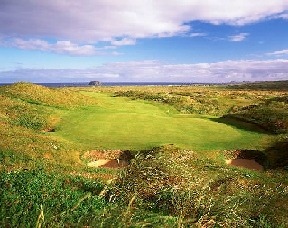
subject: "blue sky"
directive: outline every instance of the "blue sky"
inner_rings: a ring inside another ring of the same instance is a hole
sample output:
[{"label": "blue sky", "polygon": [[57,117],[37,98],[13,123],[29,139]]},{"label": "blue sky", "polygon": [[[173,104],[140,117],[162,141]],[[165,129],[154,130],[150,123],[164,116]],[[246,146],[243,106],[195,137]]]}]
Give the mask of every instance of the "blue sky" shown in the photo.
[{"label": "blue sky", "polygon": [[99,80],[105,82],[207,82],[254,81],[271,80],[288,80],[288,0],[264,0],[255,2],[250,0],[168,0],[128,0],[124,1],[112,0],[52,0],[48,1],[32,0],[0,0],[0,83],[21,81],[42,82],[83,82],[93,80]]}]

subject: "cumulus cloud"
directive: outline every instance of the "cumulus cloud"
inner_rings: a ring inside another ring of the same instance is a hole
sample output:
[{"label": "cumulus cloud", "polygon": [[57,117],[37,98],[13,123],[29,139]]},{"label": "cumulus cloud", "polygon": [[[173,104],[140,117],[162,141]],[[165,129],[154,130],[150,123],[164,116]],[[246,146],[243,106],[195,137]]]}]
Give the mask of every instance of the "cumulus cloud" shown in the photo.
[{"label": "cumulus cloud", "polygon": [[214,24],[242,25],[273,17],[286,17],[288,8],[288,0],[265,0],[255,6],[255,2],[250,0],[222,0],[221,2],[212,0],[203,1],[201,0],[166,0],[148,1],[139,0],[129,1],[107,0],[79,0],[67,1],[51,0],[47,1],[31,0],[11,0],[0,2],[0,35],[19,38],[32,37],[36,39],[47,37],[55,37],[59,40],[69,40],[73,42],[87,42],[87,44],[101,41],[116,42],[115,38],[122,38],[124,44],[125,38],[130,40],[129,45],[131,45],[131,41],[138,38],[155,37],[163,37],[179,35],[189,32],[191,29],[187,22],[196,21],[203,21]]},{"label": "cumulus cloud", "polygon": [[245,40],[249,34],[247,33],[241,33],[236,35],[230,36],[229,35],[228,40],[234,42],[240,42]]},{"label": "cumulus cloud", "polygon": [[75,69],[51,70],[41,69],[22,69],[11,71],[4,71],[0,72],[0,81],[4,82],[23,81],[44,82],[57,80],[57,82],[80,82],[94,80],[120,82],[206,82],[219,82],[242,81],[284,80],[288,79],[288,60],[280,59],[276,60],[271,60],[261,61],[251,60],[229,61],[210,63],[184,64],[167,64],[156,61],[147,61],[135,62],[137,61],[108,63],[93,69]]}]

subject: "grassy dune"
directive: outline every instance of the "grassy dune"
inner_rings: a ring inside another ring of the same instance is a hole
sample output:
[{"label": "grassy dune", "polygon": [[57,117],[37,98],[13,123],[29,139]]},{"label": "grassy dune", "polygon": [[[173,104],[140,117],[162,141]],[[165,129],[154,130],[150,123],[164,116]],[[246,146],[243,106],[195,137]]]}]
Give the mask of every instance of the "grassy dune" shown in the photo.
[{"label": "grassy dune", "polygon": [[[288,211],[287,151],[288,139],[285,122],[287,124],[286,90],[259,90],[216,87],[209,88],[197,87],[109,87],[52,89],[27,83],[18,83],[11,86],[0,87],[0,227],[163,227],[163,223],[167,227],[288,227],[287,215]],[[120,169],[87,168],[87,150],[102,150],[108,154],[111,149],[129,150],[132,159],[127,167]],[[263,164],[266,170],[262,172],[227,166],[224,159],[236,157],[242,148],[247,155],[257,154],[255,159]],[[262,124],[268,127],[263,131]],[[270,114],[265,113],[269,108]]]}]

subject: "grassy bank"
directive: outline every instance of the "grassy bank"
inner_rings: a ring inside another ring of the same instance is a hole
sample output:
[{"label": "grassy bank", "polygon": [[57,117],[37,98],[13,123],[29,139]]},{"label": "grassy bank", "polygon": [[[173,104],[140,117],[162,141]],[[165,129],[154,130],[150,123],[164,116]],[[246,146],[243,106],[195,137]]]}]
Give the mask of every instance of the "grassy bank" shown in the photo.
[{"label": "grassy bank", "polygon": [[[287,112],[285,100],[286,92],[282,90],[251,90],[217,87],[108,87],[51,89],[27,83],[20,83],[10,86],[0,87],[0,200],[0,226],[7,227],[155,227],[203,227],[288,227],[286,202],[288,198],[287,165],[287,132],[281,130],[285,125],[273,125],[277,131],[261,126],[269,120],[287,122]],[[87,168],[87,151],[96,150],[108,153],[112,149],[128,150],[130,155],[129,165],[122,169]],[[225,160],[245,153],[251,155],[265,167],[265,171],[261,172],[227,166]],[[267,116],[267,109],[271,110]]]}]

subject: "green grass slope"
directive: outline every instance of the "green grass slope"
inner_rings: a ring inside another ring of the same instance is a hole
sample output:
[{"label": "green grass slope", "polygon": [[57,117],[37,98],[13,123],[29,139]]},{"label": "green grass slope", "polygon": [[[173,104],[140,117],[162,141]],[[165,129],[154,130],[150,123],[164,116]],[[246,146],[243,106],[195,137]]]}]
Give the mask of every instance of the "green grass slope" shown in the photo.
[{"label": "green grass slope", "polygon": [[63,88],[59,89],[49,88],[42,86],[34,84],[22,82],[18,82],[9,86],[5,86],[1,87],[1,92],[5,94],[5,96],[19,100],[25,101],[25,102],[33,104],[40,105],[54,106],[62,108],[70,108],[76,106],[86,105],[90,105],[94,102],[92,100],[80,94],[75,93],[71,92],[69,88]]},{"label": "green grass slope", "polygon": [[133,101],[123,98],[117,98],[107,95],[99,93],[90,93],[99,101],[97,107],[91,107],[86,109],[67,112],[57,127],[57,131],[53,134],[87,147],[91,149],[95,148],[116,149],[145,149],[168,144],[174,144],[182,148],[198,150],[210,150],[244,148],[255,148],[261,146],[261,144],[268,136],[264,134],[240,130],[224,124],[212,121],[207,117],[179,113],[171,106],[145,102],[139,100]]},{"label": "green grass slope", "polygon": [[[25,167],[30,165],[36,159],[41,159],[45,161],[61,162],[61,160],[73,163],[79,163],[79,152],[75,151],[68,142],[45,135],[45,131],[53,131],[55,125],[59,120],[61,114],[67,110],[75,109],[84,105],[95,103],[95,99],[90,99],[81,94],[69,91],[55,90],[28,83],[17,83],[10,86],[6,86],[0,87],[0,124],[1,128],[0,135],[0,150],[5,152],[5,154],[13,154],[17,156],[27,157],[25,164],[21,164]],[[0,165],[5,168],[5,163]],[[21,158],[17,162],[20,164]],[[70,153],[70,157],[66,155]]]}]

